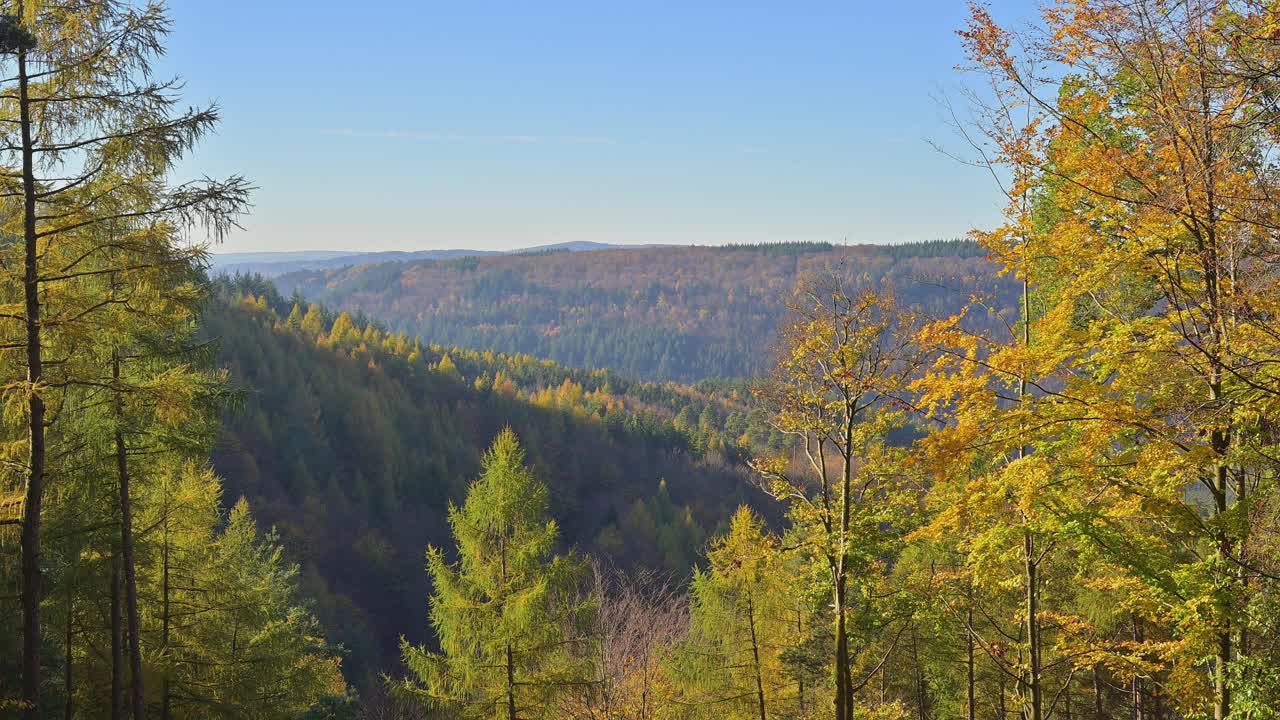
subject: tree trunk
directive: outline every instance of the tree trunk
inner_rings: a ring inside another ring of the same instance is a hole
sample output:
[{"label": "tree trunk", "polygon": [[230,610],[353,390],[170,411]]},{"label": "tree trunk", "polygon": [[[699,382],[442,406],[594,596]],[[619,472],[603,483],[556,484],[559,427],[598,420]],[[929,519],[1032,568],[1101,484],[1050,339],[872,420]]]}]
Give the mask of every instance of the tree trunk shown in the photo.
[{"label": "tree trunk", "polygon": [[[1230,610],[1220,620],[1223,626],[1218,632],[1213,669],[1214,695],[1214,720],[1226,720],[1230,714],[1231,692],[1227,674],[1232,657],[1232,637],[1235,631]],[[1218,517],[1227,512],[1230,507],[1228,495],[1230,491],[1228,466],[1220,460],[1229,451],[1231,442],[1228,435],[1223,430],[1215,430],[1211,433],[1210,444],[1219,460],[1215,463],[1213,481],[1214,517]],[[1218,566],[1215,573],[1233,575],[1231,571],[1224,568],[1233,552],[1232,542],[1228,530],[1214,530]],[[1210,388],[1211,400],[1217,403],[1222,397],[1220,369],[1215,368]]]},{"label": "tree trunk", "polygon": [[913,619],[912,622],[912,660],[914,667],[914,677],[916,688],[916,701],[919,720],[928,720],[929,715],[927,690],[924,678],[923,670],[918,651],[918,630]]},{"label": "tree trunk", "polygon": [[1034,559],[1034,542],[1029,531],[1024,534],[1025,574],[1026,591],[1025,604],[1025,621],[1028,638],[1028,666],[1026,683],[1028,693],[1026,713],[1027,720],[1043,720],[1043,699],[1040,657],[1040,628],[1038,620],[1039,608],[1038,577],[1038,568]]},{"label": "tree trunk", "polygon": [[1214,666],[1214,677],[1215,693],[1214,714],[1215,720],[1226,720],[1230,714],[1231,694],[1227,676],[1227,666],[1231,659],[1232,647],[1231,635],[1229,631],[1222,631],[1219,636]]},{"label": "tree trunk", "polygon": [[122,621],[121,614],[121,600],[120,561],[118,553],[112,552],[111,579],[111,681],[110,716],[111,720],[121,720],[123,705],[122,699],[124,670]]},{"label": "tree trunk", "polygon": [[1103,687],[1099,668],[1095,666],[1092,674],[1094,697],[1094,708],[1095,720],[1107,720],[1104,702]]},{"label": "tree trunk", "polygon": [[997,717],[1001,720],[1006,720],[1008,715],[1007,702],[1007,690],[1005,678],[1001,675],[999,683],[999,692],[997,712]]},{"label": "tree trunk", "polygon": [[[1132,688],[1133,716],[1134,720],[1146,720],[1146,715],[1144,691],[1144,685],[1140,676],[1135,672],[1132,682]],[[1135,616],[1133,619],[1133,636],[1135,643],[1140,646],[1143,641],[1143,635],[1141,623],[1139,618]]]},{"label": "tree trunk", "polygon": [[[1211,401],[1216,405],[1223,400],[1223,377],[1225,370],[1222,353],[1227,339],[1226,322],[1229,311],[1222,301],[1223,293],[1220,260],[1221,256],[1216,225],[1219,212],[1216,202],[1217,156],[1212,118],[1213,114],[1210,83],[1201,64],[1199,81],[1203,134],[1205,197],[1205,243],[1210,254],[1208,271],[1204,274],[1211,322],[1210,326],[1212,357],[1209,382]],[[1230,608],[1220,620],[1223,626],[1218,639],[1214,667],[1214,720],[1226,720],[1230,714],[1231,698],[1226,669],[1232,658],[1232,638],[1235,623]],[[1215,455],[1214,491],[1216,516],[1228,510],[1229,473],[1227,465],[1222,461],[1233,444],[1230,432],[1215,427],[1210,434],[1210,443]],[[1233,550],[1229,531],[1220,531],[1216,544],[1219,563],[1217,573],[1229,572],[1223,569]]]},{"label": "tree trunk", "polygon": [[767,720],[766,702],[763,684],[760,658],[753,603],[750,594],[748,594],[747,601],[748,620],[749,624],[754,673],[756,689],[759,720]]},{"label": "tree trunk", "polygon": [[117,423],[115,434],[115,446],[119,485],[119,499],[121,518],[121,544],[123,556],[124,597],[129,645],[131,684],[131,703],[133,720],[143,720],[145,713],[145,699],[141,655],[140,620],[137,600],[135,555],[132,528],[130,480],[126,446],[121,425],[123,421],[119,387],[120,367],[118,352],[113,352],[113,379],[116,384],[116,401]]},{"label": "tree trunk", "polygon": [[[1025,624],[1028,638],[1027,703],[1024,713],[1027,720],[1043,720],[1043,699],[1041,677],[1040,644],[1038,571],[1034,538],[1028,526],[1023,536],[1025,599]],[[1031,345],[1029,282],[1024,275],[1022,283],[1022,309],[1023,321],[1022,336],[1023,346],[1029,349]],[[1025,401],[1028,385],[1025,372],[1020,376],[1018,394],[1020,403]],[[1018,450],[1019,460],[1027,456],[1027,446],[1020,443]]]},{"label": "tree trunk", "polygon": [[170,562],[168,494],[166,490],[165,518],[163,528],[162,575],[162,626],[161,647],[165,662],[164,671],[161,682],[161,714],[162,720],[172,720],[171,711],[171,699],[170,674],[172,666],[169,659],[170,617],[171,610],[170,603]]},{"label": "tree trunk", "polygon": [[508,711],[508,720],[518,720],[516,704],[514,692],[515,682],[514,664],[513,651],[509,640],[506,644],[507,703]]},{"label": "tree trunk", "polygon": [[[798,673],[798,704],[801,717],[806,716],[805,689],[804,677],[805,673],[803,665]],[[803,610],[798,608],[797,613],[796,638],[803,638]]]},{"label": "tree trunk", "polygon": [[844,432],[841,503],[841,514],[839,556],[836,560],[837,628],[837,660],[836,664],[837,682],[837,720],[851,720],[853,713],[852,682],[845,613],[846,609],[847,580],[846,569],[852,504],[853,446],[854,428],[856,423],[854,403],[846,396],[843,415]]},{"label": "tree trunk", "polygon": [[24,269],[25,330],[28,391],[28,432],[29,436],[28,473],[21,538],[23,641],[22,682],[23,716],[26,720],[40,720],[41,631],[40,614],[42,573],[40,566],[41,508],[45,476],[45,406],[39,385],[43,382],[40,289],[37,246],[36,215],[36,185],[34,175],[34,149],[25,50],[17,52],[17,66],[22,153]]},{"label": "tree trunk", "polygon": [[73,611],[74,583],[68,584],[65,620],[64,655],[64,720],[72,720],[74,708],[73,699]]},{"label": "tree trunk", "polygon": [[844,601],[845,590],[842,577],[837,581],[836,594],[836,631],[835,694],[836,720],[851,720],[852,712],[849,694],[851,684],[849,674],[849,654],[846,627]]},{"label": "tree trunk", "polygon": [[972,593],[971,592],[969,605],[966,609],[966,651],[967,689],[967,720],[976,720],[975,648],[973,629]]}]

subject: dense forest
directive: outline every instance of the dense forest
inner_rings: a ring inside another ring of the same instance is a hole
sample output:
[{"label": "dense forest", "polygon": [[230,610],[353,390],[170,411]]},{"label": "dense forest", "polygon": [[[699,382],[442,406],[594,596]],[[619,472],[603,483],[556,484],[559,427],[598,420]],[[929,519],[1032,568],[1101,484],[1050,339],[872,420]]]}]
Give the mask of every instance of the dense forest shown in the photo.
[{"label": "dense forest", "polygon": [[218,125],[216,107],[180,107],[180,82],[153,72],[170,24],[161,5],[75,1],[0,5],[0,51],[5,69],[0,102],[0,223],[0,393],[0,712],[9,717],[293,718],[347,693],[337,648],[329,645],[299,589],[299,572],[273,533],[261,531],[248,504],[228,494],[208,464],[227,392],[195,332],[208,290],[202,247],[186,240],[190,233],[216,238],[231,227],[247,207],[250,185],[240,177],[174,182],[171,177],[186,153]]},{"label": "dense forest", "polygon": [[706,540],[742,502],[763,500],[746,480],[748,451],[738,441],[783,444],[759,415],[736,403],[680,386],[630,383],[609,373],[576,371],[525,356],[513,357],[434,346],[310,306],[291,305],[260,279],[245,277],[218,281],[218,300],[205,314],[203,333],[217,342],[217,365],[230,369],[229,385],[241,393],[227,414],[212,458],[230,493],[247,497],[261,519],[273,523],[292,558],[302,562],[304,586],[332,639],[348,648],[347,675],[365,682],[395,659],[401,634],[421,643],[426,627],[405,626],[403,618],[419,617],[428,586],[421,570],[423,548],[448,541],[447,509],[464,498],[468,479],[477,474],[483,449],[505,426],[514,430],[529,446],[529,461],[551,488],[551,509],[562,521],[562,539],[620,568],[650,568],[676,580],[688,574]]},{"label": "dense forest", "polygon": [[463,347],[529,354],[580,368],[607,368],[628,377],[689,382],[718,378],[747,378],[769,367],[768,344],[786,315],[785,298],[798,279],[814,271],[838,267],[853,287],[872,287],[892,281],[901,299],[939,317],[950,316],[973,295],[990,297],[992,306],[1007,307],[1013,300],[1013,285],[997,275],[984,250],[971,241],[957,240],[887,246],[838,246],[822,243],[623,249],[365,263],[343,268],[288,273],[275,279],[284,293],[297,291],[309,298],[352,313],[366,313],[396,330]]},{"label": "dense forest", "polygon": [[1072,0],[1047,6],[1036,24],[1013,33],[975,3],[960,34],[975,85],[960,133],[1007,198],[1002,222],[963,241],[875,248],[818,243],[550,253],[365,265],[296,275],[280,289],[255,274],[210,279],[202,232],[216,240],[247,211],[251,186],[241,178],[174,181],[184,155],[217,125],[214,107],[179,108],[179,83],[154,73],[170,24],[163,7],[101,0],[1,4],[0,186],[0,711],[5,717],[439,720],[1073,720],[1260,720],[1280,716],[1280,212],[1279,6],[1259,1]]}]

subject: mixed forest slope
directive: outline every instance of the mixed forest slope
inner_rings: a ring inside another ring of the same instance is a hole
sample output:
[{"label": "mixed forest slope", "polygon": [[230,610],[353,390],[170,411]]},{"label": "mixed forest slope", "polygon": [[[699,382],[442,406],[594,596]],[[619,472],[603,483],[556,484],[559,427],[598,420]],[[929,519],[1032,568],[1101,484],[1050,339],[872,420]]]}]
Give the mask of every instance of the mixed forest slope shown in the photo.
[{"label": "mixed forest slope", "polygon": [[578,371],[540,360],[432,346],[320,308],[294,307],[260,279],[223,280],[204,320],[204,334],[216,340],[218,365],[226,367],[241,398],[224,418],[223,435],[212,457],[231,498],[248,497],[263,525],[273,525],[304,573],[304,588],[331,640],[348,648],[345,666],[352,680],[394,665],[399,635],[421,643],[426,627],[424,601],[428,591],[423,552],[427,544],[448,544],[448,504],[459,502],[478,470],[482,452],[505,425],[512,427],[528,447],[531,464],[550,486],[553,515],[560,519],[564,542],[624,566],[641,566],[675,574],[687,573],[710,535],[740,503],[756,500],[741,461],[746,455],[740,444],[777,442],[734,392],[629,382],[611,373]]},{"label": "mixed forest slope", "polygon": [[539,356],[575,367],[608,368],[628,377],[694,382],[706,379],[748,377],[769,366],[768,344],[786,314],[785,297],[805,274],[835,272],[850,289],[892,283],[901,304],[917,307],[929,316],[948,317],[975,294],[994,297],[996,307],[1014,307],[1010,282],[997,276],[984,251],[971,241],[953,240],[886,246],[840,246],[822,243],[598,250],[370,263],[335,269],[319,269],[285,274],[276,280],[283,293],[295,292],[333,307],[379,319],[391,328],[459,346]]}]

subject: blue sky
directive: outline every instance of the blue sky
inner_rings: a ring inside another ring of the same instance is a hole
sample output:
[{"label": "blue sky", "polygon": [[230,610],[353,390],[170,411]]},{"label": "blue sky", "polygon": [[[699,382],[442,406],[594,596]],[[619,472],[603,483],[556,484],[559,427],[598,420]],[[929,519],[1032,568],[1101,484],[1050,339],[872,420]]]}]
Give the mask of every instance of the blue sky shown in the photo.
[{"label": "blue sky", "polygon": [[[704,243],[806,240],[893,242],[955,236],[997,220],[1000,200],[984,173],[944,157],[928,141],[959,147],[934,97],[954,93],[965,79],[953,69],[962,60],[955,32],[966,16],[962,0],[899,2],[553,2],[295,2],[291,0],[172,0],[174,27],[163,67],[186,78],[188,102],[218,101],[223,111],[223,126],[184,165],[184,175],[242,173],[258,186],[252,215],[217,250],[508,248],[564,241]],[[997,17],[1016,18],[1026,12],[1027,0],[996,0]]]}]

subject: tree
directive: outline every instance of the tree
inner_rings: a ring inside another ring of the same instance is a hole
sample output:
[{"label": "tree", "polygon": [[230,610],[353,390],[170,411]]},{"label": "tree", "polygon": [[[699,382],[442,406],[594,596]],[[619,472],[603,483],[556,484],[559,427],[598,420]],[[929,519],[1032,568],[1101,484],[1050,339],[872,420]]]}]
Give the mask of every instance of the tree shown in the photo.
[{"label": "tree", "polygon": [[[1280,180],[1270,156],[1276,141],[1273,103],[1276,54],[1270,42],[1276,9],[1268,3],[1094,1],[1049,8],[1029,37],[1006,31],[979,5],[964,36],[971,57],[996,98],[978,114],[990,162],[1013,169],[1005,224],[978,238],[1006,267],[1037,278],[1035,342],[1000,349],[966,341],[968,361],[996,385],[1029,384],[1015,406],[995,407],[1025,451],[1010,466],[1024,467],[1027,515],[1074,535],[1077,548],[1096,553],[1116,598],[1135,611],[1133,636],[1079,656],[1095,661],[1100,657],[1162,675],[1161,697],[1187,713],[1233,715],[1233,666],[1249,666],[1248,610],[1272,580],[1258,563],[1260,512],[1275,494],[1274,434],[1263,420],[1277,401],[1275,233],[1280,224],[1272,201]],[[994,429],[993,424],[970,417],[955,427]],[[1142,677],[1134,677],[1134,703],[1145,696]],[[983,387],[983,380],[970,376],[969,389]]]},{"label": "tree", "polygon": [[285,323],[287,327],[297,330],[302,328],[303,314],[299,302],[294,302]]},{"label": "tree", "polygon": [[900,451],[888,444],[889,433],[900,425],[908,383],[921,362],[913,345],[914,317],[896,308],[891,292],[847,292],[834,274],[800,286],[791,305],[795,319],[783,330],[778,364],[771,379],[756,390],[773,412],[773,426],[796,442],[802,459],[762,458],[753,464],[766,481],[766,490],[787,504],[803,545],[822,567],[834,617],[834,653],[830,663],[834,678],[836,720],[852,718],[855,691],[866,682],[855,683],[852,675],[853,653],[850,647],[851,583],[857,579],[860,605],[870,599],[877,572],[894,553],[917,499],[908,490]]},{"label": "tree", "polygon": [[179,654],[181,670],[174,679],[174,689],[182,689],[178,717],[222,716],[215,708],[236,708],[240,716],[278,720],[297,717],[325,696],[341,697],[346,693],[337,659],[319,636],[314,617],[296,602],[294,582],[298,569],[283,562],[283,550],[274,536],[260,537],[243,499],[232,508],[220,533],[210,526],[203,539],[207,552],[202,562],[194,567],[196,587],[204,589],[204,599],[191,592],[177,640],[184,650]]},{"label": "tree", "polygon": [[[15,238],[16,262],[3,263],[14,287],[22,287],[21,309],[5,316],[21,328],[24,380],[6,383],[6,396],[24,395],[27,423],[24,514],[22,526],[23,688],[24,716],[41,717],[41,512],[50,469],[47,429],[59,417],[48,413],[50,391],[75,380],[45,364],[46,351],[93,307],[73,309],[60,305],[62,294],[79,280],[106,272],[98,254],[110,245],[81,244],[79,238],[105,225],[126,220],[173,228],[198,219],[223,229],[243,205],[247,188],[239,178],[167,187],[164,179],[185,151],[216,123],[217,115],[211,108],[174,112],[176,80],[154,80],[149,71],[168,25],[161,6],[82,1],[66,3],[21,3],[5,6],[1,50],[13,62],[0,113],[6,119],[3,157],[8,197],[21,201],[7,216],[6,234]],[[141,677],[134,677],[134,717],[142,718]]]},{"label": "tree", "polygon": [[317,338],[325,331],[325,319],[320,307],[315,304],[310,304],[305,315],[302,320],[300,326],[303,331],[310,337]]},{"label": "tree", "polygon": [[430,617],[442,650],[439,654],[403,643],[404,662],[413,676],[402,688],[431,707],[454,708],[466,717],[514,720],[554,717],[556,702],[569,689],[590,681],[583,659],[591,656],[583,647],[591,641],[584,633],[594,605],[581,597],[577,584],[583,567],[575,557],[553,554],[559,530],[547,516],[548,492],[526,465],[517,436],[508,428],[501,432],[483,458],[481,477],[470,486],[463,506],[450,508],[449,521],[457,545],[458,563],[450,563],[441,549],[432,547],[427,551],[427,568],[433,582]]},{"label": "tree", "polygon": [[690,586],[690,634],[684,650],[685,674],[692,702],[709,710],[715,717],[738,717],[762,720],[778,717],[792,717],[800,707],[797,683],[791,678],[784,660],[788,652],[799,646],[803,638],[796,621],[796,580],[785,563],[777,538],[769,533],[755,513],[745,506],[736,511],[725,534],[713,540],[707,554],[708,570],[696,570]]},{"label": "tree", "polygon": [[680,699],[677,684],[673,681],[672,662],[688,630],[688,605],[685,593],[651,570],[629,574],[604,568],[599,561],[592,561],[592,593],[600,604],[591,621],[593,682],[574,687],[559,704],[560,717],[576,720],[674,720],[688,716],[689,705]]}]

